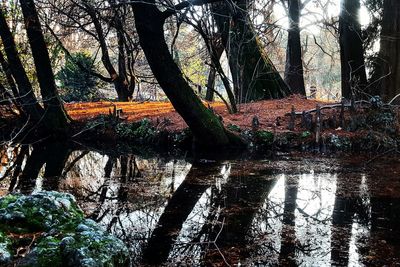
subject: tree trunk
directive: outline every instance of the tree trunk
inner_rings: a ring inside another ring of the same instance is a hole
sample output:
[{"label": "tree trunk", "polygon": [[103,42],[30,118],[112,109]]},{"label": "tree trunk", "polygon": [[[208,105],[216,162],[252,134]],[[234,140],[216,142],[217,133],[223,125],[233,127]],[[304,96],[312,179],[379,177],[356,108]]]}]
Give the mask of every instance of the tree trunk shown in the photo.
[{"label": "tree trunk", "polygon": [[11,104],[12,97],[8,92],[1,82],[0,83],[0,105],[3,104],[9,103]]},{"label": "tree trunk", "polygon": [[[102,54],[101,60],[104,66],[111,78],[115,87],[119,101],[127,101],[133,96],[129,92],[129,83],[126,76],[125,53],[123,47],[123,37],[120,35],[123,34],[122,23],[117,13],[116,16],[115,27],[117,31],[118,47],[118,63],[119,71],[123,71],[118,73],[114,67],[111,60],[108,49],[106,41],[106,36],[104,32],[102,27],[101,22],[97,14],[95,9],[86,1],[84,1],[83,4],[86,10],[92,21],[97,34],[97,39],[99,43]],[[113,4],[114,0],[109,2]]]},{"label": "tree trunk", "polygon": [[18,97],[21,104],[21,108],[27,116],[34,121],[38,121],[42,118],[43,114],[43,110],[37,101],[36,97],[34,94],[33,89],[17,52],[16,45],[14,41],[13,36],[8,26],[7,22],[5,18],[5,13],[4,9],[0,6],[0,35],[2,40],[5,53],[8,60],[8,64],[7,65],[3,57],[1,57],[1,62],[4,72],[8,73],[7,78],[13,80],[17,84],[19,92],[15,97]]},{"label": "tree trunk", "polygon": [[285,76],[285,81],[291,89],[293,93],[298,93],[304,95],[306,95],[304,82],[303,69],[302,55],[300,35],[300,27],[299,29],[301,5],[300,0],[288,0],[288,6],[289,22],[288,39],[286,55]]},{"label": "tree trunk", "polygon": [[9,67],[1,51],[0,52],[0,64],[1,68],[5,75],[8,85],[11,90],[12,93],[12,97],[10,94],[10,100],[16,107],[20,113],[20,115],[27,115],[22,108],[22,104],[20,100],[20,96]]},{"label": "tree trunk", "polygon": [[215,83],[217,72],[217,67],[215,63],[214,65],[214,61],[218,60],[218,64],[225,48],[212,40],[209,40],[209,46],[210,44],[209,53],[213,53],[214,50],[214,55],[211,55],[211,64],[209,73],[208,77],[207,86],[206,98],[204,98],[208,101],[213,101],[214,97]]},{"label": "tree trunk", "polygon": [[[384,0],[383,5],[383,17],[381,34],[379,58],[377,70],[373,78],[374,81],[377,81],[375,94],[380,94],[385,101],[389,101],[397,95],[400,94],[400,5],[398,0]],[[396,103],[400,103],[400,98],[396,98]]]},{"label": "tree trunk", "polygon": [[45,110],[43,122],[44,126],[52,131],[66,131],[69,120],[65,110],[60,100],[56,86],[52,69],[51,63],[39,20],[33,0],[25,0],[20,2],[21,6],[28,38],[30,45],[35,66],[44,106]]},{"label": "tree trunk", "polygon": [[240,103],[264,99],[281,98],[290,94],[290,90],[281,77],[268,57],[264,52],[254,30],[248,15],[248,4],[247,0],[235,0],[232,7],[227,1],[212,4],[213,16],[227,52],[237,101]]},{"label": "tree trunk", "polygon": [[207,83],[207,88],[205,100],[209,101],[213,101],[214,99],[215,82],[216,78],[216,69],[214,66],[210,66],[210,68]]},{"label": "tree trunk", "polygon": [[123,25],[119,18],[116,18],[117,37],[118,41],[118,61],[119,83],[121,83],[118,97],[120,101],[128,101],[132,99],[134,86],[132,89],[129,85],[129,82],[127,77],[126,58],[125,50],[124,45],[125,47],[124,32]]},{"label": "tree trunk", "polygon": [[165,93],[170,100],[175,109],[182,117],[190,128],[194,135],[196,140],[204,147],[210,147],[232,145],[233,142],[238,142],[238,138],[226,130],[218,118],[209,110],[204,106],[183,77],[182,73],[174,61],[170,53],[164,37],[164,29],[163,29],[165,18],[162,13],[157,7],[154,0],[148,0],[132,4],[134,13],[137,32],[139,36],[139,41],[154,75]]},{"label": "tree trunk", "polygon": [[[220,95],[221,99],[225,102],[230,113],[237,113],[237,108],[235,96],[233,91],[231,88],[230,82],[227,76],[226,76],[220,63],[220,59],[224,50],[223,46],[216,43],[212,40],[209,39],[205,32],[201,31],[199,33],[201,34],[206,43],[207,50],[210,55],[212,63],[212,68],[214,68],[215,73],[209,73],[215,77],[209,77],[208,83],[212,82],[215,84],[215,78],[216,73],[218,73],[223,83],[230,102],[230,107],[226,102]],[[219,93],[214,90],[214,84],[213,87],[207,87],[207,94],[210,91],[214,92]],[[210,78],[214,79],[213,81],[210,81]]]},{"label": "tree trunk", "polygon": [[363,41],[361,38],[361,28],[359,20],[360,0],[343,0],[341,6],[341,11],[339,21],[339,40],[341,53],[342,87],[342,98],[350,99],[356,96],[360,96],[364,91],[367,83],[364,59]]}]

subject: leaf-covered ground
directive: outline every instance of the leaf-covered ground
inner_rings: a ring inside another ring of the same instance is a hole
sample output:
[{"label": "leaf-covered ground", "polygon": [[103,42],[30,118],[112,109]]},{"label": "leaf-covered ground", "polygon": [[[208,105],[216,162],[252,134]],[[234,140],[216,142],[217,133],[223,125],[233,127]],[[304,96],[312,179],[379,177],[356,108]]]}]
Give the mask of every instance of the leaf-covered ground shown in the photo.
[{"label": "leaf-covered ground", "polygon": [[[314,109],[317,104],[325,104],[314,100],[307,100],[299,96],[294,95],[280,100],[268,100],[239,105],[238,107],[239,111],[237,114],[229,114],[227,108],[223,103],[219,102],[210,103],[204,102],[205,105],[211,107],[218,115],[222,116],[223,120],[226,125],[232,124],[244,129],[252,127],[253,116],[257,116],[260,123],[260,128],[272,129],[279,116],[281,123],[277,125],[277,130],[286,130],[288,117],[284,115],[291,111],[293,105],[297,111]],[[118,109],[122,109],[122,117],[130,121],[137,121],[144,118],[148,118],[154,121],[167,119],[169,122],[166,128],[171,131],[179,131],[187,127],[186,123],[182,119],[169,102],[94,102],[90,103],[82,103],[66,104],[66,108],[70,116],[76,120],[86,120],[101,114],[108,114],[113,111],[114,106]]]}]

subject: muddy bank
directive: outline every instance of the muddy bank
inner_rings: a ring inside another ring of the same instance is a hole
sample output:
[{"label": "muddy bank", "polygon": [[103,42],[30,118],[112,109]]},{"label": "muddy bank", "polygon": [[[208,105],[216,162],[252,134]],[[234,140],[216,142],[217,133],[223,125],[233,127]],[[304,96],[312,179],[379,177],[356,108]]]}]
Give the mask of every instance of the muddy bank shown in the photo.
[{"label": "muddy bank", "polygon": [[[374,102],[361,101],[357,104],[333,104],[323,103],[312,100],[305,100],[298,96],[292,96],[284,99],[264,101],[242,105],[240,111],[236,114],[228,114],[224,107],[217,103],[208,107],[220,117],[227,130],[242,137],[247,142],[247,147],[238,152],[236,148],[231,149],[239,153],[254,153],[267,154],[274,152],[300,151],[325,153],[344,152],[352,152],[397,153],[400,141],[400,123],[399,108],[395,106],[378,105]],[[75,120],[71,125],[69,136],[70,140],[93,146],[101,147],[106,146],[112,147],[116,145],[134,147],[141,151],[163,151],[170,152],[175,150],[188,151],[195,151],[203,149],[195,144],[190,130],[176,112],[172,110],[170,103],[100,103],[88,103],[70,104],[67,108]],[[23,143],[35,142],[40,138],[66,140],[66,136],[49,136],[45,134],[40,135],[40,128],[29,129],[30,136],[23,133],[16,138],[14,137],[25,124],[9,118],[0,123],[0,139],[5,140],[13,140],[21,143],[20,137],[24,138]],[[225,152],[225,150],[213,151],[209,153]]]},{"label": "muddy bank", "polygon": [[[304,117],[300,116],[294,117],[292,123],[288,115],[286,121],[289,125],[286,130],[276,127],[272,128],[261,126],[258,121],[253,127],[243,127],[233,124],[229,124],[225,127],[230,131],[242,137],[247,143],[246,151],[264,154],[277,151],[315,151],[323,153],[328,152],[392,152],[397,153],[397,149],[400,143],[399,122],[397,111],[391,110],[364,110],[354,114],[346,113],[341,120],[333,121],[336,117],[335,113],[327,112],[316,121],[304,121]],[[164,118],[163,120],[146,119],[130,122],[111,115],[102,115],[84,123],[82,121],[75,131],[79,133],[74,136],[83,142],[92,142],[97,139],[100,144],[109,143],[125,143],[168,151],[176,149],[187,150],[199,150],[194,142],[190,129],[186,128],[175,132],[169,127],[170,121]]]}]

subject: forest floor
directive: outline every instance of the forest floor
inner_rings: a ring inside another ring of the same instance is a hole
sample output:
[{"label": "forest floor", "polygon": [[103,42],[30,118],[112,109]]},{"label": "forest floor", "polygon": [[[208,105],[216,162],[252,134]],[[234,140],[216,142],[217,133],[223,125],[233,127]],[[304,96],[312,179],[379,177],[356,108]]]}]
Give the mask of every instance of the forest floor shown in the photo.
[{"label": "forest floor", "polygon": [[[326,145],[338,150],[367,151],[378,151],[396,150],[400,143],[400,110],[399,106],[374,107],[372,103],[365,101],[355,105],[353,111],[348,104],[341,112],[341,105],[314,100],[308,100],[298,95],[293,95],[283,99],[261,101],[239,105],[237,114],[230,114],[222,102],[203,103],[220,117],[227,129],[236,132],[244,138],[264,150],[269,150],[271,146],[289,150],[296,148],[307,150]],[[164,144],[191,143],[185,141],[187,136],[191,141],[191,135],[186,131],[187,125],[181,117],[174,109],[170,102],[117,102],[103,101],[101,102],[77,103],[64,104],[67,112],[76,123],[72,129],[73,137],[80,136],[84,139],[108,141],[118,140],[133,141],[143,145],[157,145],[154,140]],[[7,118],[7,107],[0,105],[0,130],[8,125],[16,124],[11,116]],[[320,116],[317,116],[316,107],[321,106]],[[296,112],[296,116],[291,116],[292,107]],[[7,122],[1,124],[1,118]],[[307,112],[302,116],[303,111]]]},{"label": "forest floor", "polygon": [[[235,125],[243,129],[251,129],[253,119],[256,115],[261,129],[272,129],[274,126],[277,131],[286,131],[288,124],[289,116],[284,115],[290,113],[293,105],[296,111],[315,109],[317,104],[323,105],[329,103],[312,100],[308,100],[298,95],[294,95],[287,98],[276,100],[268,100],[238,105],[238,113],[234,114],[230,114],[223,102],[203,103],[207,106],[212,107],[216,114],[221,116],[225,125]],[[66,104],[65,106],[72,119],[79,121],[84,121],[95,117],[101,114],[108,114],[113,111],[114,106],[118,109],[122,109],[122,113],[121,118],[127,121],[138,121],[145,118],[150,120],[155,124],[159,124],[156,122],[167,121],[165,128],[167,131],[174,132],[180,131],[188,127],[179,114],[175,111],[170,102],[92,102],[90,103],[80,103]]]}]

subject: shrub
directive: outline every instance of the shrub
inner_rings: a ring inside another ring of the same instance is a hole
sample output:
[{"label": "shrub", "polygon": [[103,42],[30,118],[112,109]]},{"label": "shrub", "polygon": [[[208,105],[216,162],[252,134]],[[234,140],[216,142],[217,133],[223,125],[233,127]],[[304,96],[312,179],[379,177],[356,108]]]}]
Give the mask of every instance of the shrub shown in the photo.
[{"label": "shrub", "polygon": [[[76,101],[91,101],[93,98],[98,96],[97,90],[95,89],[98,82],[97,78],[90,74],[91,71],[96,71],[92,58],[88,54],[80,52],[72,55],[72,58],[68,57],[65,64],[57,74],[56,77],[61,84],[60,88],[62,89],[61,94],[62,99],[67,102]],[[79,65],[83,66],[87,71],[82,70]]]}]

